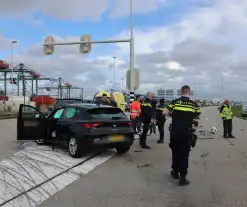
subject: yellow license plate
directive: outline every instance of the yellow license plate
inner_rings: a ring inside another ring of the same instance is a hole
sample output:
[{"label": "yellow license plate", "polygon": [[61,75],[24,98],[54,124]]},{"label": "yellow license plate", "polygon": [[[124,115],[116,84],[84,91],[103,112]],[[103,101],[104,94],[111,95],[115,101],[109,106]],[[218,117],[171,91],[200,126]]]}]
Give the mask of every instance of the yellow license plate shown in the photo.
[{"label": "yellow license plate", "polygon": [[125,137],[122,135],[113,135],[115,136],[110,136],[109,139],[110,142],[119,142],[124,141]]}]

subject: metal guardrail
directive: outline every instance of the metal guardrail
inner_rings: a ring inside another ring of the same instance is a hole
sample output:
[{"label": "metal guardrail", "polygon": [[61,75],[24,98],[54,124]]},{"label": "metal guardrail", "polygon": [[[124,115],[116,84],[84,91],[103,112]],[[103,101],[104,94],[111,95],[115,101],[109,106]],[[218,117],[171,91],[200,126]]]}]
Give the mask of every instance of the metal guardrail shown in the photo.
[{"label": "metal guardrail", "polygon": [[12,119],[17,118],[18,114],[19,113],[5,113],[7,114],[4,113],[2,114],[0,114],[0,119]]}]

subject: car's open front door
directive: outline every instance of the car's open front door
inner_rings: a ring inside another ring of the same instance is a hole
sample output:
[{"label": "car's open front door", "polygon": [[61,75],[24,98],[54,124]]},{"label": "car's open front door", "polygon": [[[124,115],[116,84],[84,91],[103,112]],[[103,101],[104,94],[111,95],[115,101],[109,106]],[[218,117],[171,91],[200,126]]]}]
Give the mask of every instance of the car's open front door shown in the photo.
[{"label": "car's open front door", "polygon": [[27,105],[21,104],[19,108],[19,112],[17,120],[17,140],[31,140],[42,139],[46,139],[47,121],[47,119],[44,114],[42,114],[39,110],[34,107]]}]

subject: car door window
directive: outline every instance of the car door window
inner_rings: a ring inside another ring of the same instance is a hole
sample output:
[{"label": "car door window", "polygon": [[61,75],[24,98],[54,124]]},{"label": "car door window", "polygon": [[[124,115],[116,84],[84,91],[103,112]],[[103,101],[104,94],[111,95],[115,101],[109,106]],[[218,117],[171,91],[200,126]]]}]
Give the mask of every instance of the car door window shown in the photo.
[{"label": "car door window", "polygon": [[35,108],[33,108],[29,106],[23,106],[22,111],[22,118],[27,119],[31,119],[35,118],[36,115],[40,115],[38,116],[42,117],[42,114]]},{"label": "car door window", "polygon": [[61,118],[69,119],[74,117],[76,113],[77,109],[76,111],[76,108],[72,107],[66,107],[63,114],[62,114]]},{"label": "car door window", "polygon": [[57,110],[53,116],[53,118],[58,119],[60,118],[64,110],[63,108],[58,110]]}]

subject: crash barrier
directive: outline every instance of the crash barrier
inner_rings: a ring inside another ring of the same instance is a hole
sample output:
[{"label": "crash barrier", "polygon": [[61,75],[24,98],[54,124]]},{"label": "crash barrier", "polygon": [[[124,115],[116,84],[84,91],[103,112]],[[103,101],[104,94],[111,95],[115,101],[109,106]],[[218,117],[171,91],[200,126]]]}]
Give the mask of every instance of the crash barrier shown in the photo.
[{"label": "crash barrier", "polygon": [[16,113],[7,113],[5,114],[0,114],[0,119],[12,119],[17,118],[18,114]]}]

